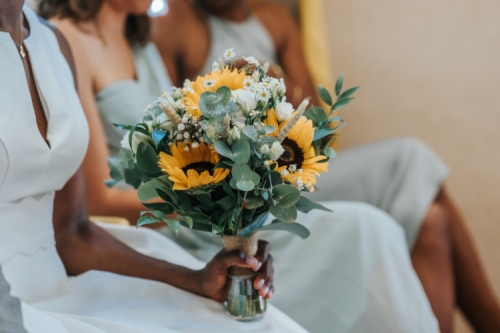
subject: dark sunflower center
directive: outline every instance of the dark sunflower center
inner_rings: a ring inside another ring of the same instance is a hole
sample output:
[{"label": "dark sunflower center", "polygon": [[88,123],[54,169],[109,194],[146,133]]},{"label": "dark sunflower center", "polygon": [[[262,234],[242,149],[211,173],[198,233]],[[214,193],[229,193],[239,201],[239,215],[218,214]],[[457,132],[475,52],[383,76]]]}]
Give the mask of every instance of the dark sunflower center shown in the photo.
[{"label": "dark sunflower center", "polygon": [[277,161],[280,166],[284,165],[288,166],[294,163],[298,169],[302,168],[302,165],[304,161],[304,157],[303,153],[301,149],[295,141],[288,139],[290,138],[286,138],[282,143],[282,147],[285,151],[283,153]]},{"label": "dark sunflower center", "polygon": [[197,162],[190,164],[187,165],[183,168],[182,169],[186,174],[188,169],[193,169],[199,173],[200,174],[204,171],[209,171],[210,175],[215,165],[209,162],[201,161],[203,162]]}]

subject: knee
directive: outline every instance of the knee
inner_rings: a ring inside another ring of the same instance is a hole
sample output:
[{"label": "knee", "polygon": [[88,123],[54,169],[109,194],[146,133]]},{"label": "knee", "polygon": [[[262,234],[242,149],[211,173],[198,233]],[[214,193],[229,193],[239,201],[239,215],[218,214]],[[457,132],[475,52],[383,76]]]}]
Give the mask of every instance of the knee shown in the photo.
[{"label": "knee", "polygon": [[430,250],[435,250],[447,248],[451,240],[450,229],[450,218],[448,213],[441,205],[434,203],[431,206],[422,224],[415,246],[423,246]]}]

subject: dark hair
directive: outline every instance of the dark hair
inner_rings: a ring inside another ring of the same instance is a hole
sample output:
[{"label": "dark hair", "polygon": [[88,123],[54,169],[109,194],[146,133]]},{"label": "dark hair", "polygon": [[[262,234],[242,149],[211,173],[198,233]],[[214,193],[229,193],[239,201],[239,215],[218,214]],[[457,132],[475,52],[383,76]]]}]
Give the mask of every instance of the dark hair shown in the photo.
[{"label": "dark hair", "polygon": [[[38,7],[38,14],[44,18],[49,19],[53,17],[64,18],[69,18],[73,20],[77,23],[93,19],[97,14],[104,0],[39,0]],[[126,22],[125,35],[131,45],[139,43],[143,45],[149,41],[150,35],[150,20],[147,14],[142,15],[129,15]]]}]

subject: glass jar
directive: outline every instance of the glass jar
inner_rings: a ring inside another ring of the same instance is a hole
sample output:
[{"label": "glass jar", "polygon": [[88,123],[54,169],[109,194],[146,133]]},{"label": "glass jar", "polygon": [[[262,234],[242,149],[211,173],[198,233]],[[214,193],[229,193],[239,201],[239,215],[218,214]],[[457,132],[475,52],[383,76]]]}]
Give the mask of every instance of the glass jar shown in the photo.
[{"label": "glass jar", "polygon": [[226,313],[231,317],[239,321],[252,321],[261,319],[265,314],[267,306],[267,300],[263,297],[259,295],[257,290],[253,288],[253,283],[258,273],[247,275],[242,275],[228,274],[228,278],[229,290],[227,300],[224,304],[226,309]]}]

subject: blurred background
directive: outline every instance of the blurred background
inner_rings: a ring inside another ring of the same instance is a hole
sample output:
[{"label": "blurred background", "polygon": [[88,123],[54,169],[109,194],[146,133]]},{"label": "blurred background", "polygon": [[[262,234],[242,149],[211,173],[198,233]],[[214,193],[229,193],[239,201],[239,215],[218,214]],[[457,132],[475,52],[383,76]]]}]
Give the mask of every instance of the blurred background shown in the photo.
[{"label": "blurred background", "polygon": [[[319,0],[323,9],[328,59],[332,70],[331,79],[345,72],[347,86],[361,85],[357,100],[341,111],[341,115],[348,123],[341,134],[341,147],[346,148],[384,138],[399,136],[414,136],[420,138],[437,151],[452,170],[447,186],[466,218],[496,292],[500,295],[500,119],[500,26],[499,21],[500,1],[446,0],[438,1],[424,0],[342,0]],[[302,7],[297,0],[278,0],[296,13],[296,17],[300,18],[300,11],[310,0],[303,0]],[[457,313],[457,333],[473,332]]]}]

